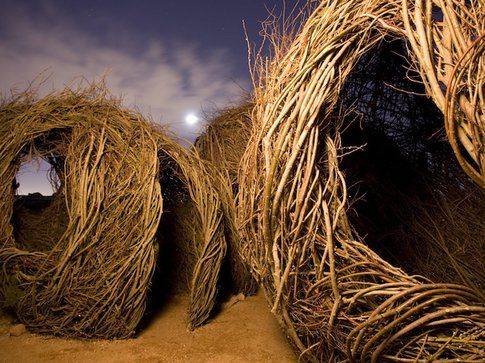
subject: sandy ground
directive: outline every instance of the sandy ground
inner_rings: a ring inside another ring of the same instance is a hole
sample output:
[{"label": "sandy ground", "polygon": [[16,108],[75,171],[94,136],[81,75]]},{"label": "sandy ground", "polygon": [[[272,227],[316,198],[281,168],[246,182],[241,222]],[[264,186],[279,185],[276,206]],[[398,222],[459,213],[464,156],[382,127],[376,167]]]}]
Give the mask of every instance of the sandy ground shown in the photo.
[{"label": "sandy ground", "polygon": [[14,322],[4,316],[0,316],[0,362],[93,362],[97,363],[114,362],[214,362],[218,363],[247,362],[295,362],[296,358],[268,308],[263,296],[258,294],[223,310],[208,324],[192,332],[187,331],[185,323],[188,300],[187,295],[177,295],[159,312],[136,338],[122,341],[79,341],[49,337],[26,333],[18,337],[10,336],[9,331]]}]

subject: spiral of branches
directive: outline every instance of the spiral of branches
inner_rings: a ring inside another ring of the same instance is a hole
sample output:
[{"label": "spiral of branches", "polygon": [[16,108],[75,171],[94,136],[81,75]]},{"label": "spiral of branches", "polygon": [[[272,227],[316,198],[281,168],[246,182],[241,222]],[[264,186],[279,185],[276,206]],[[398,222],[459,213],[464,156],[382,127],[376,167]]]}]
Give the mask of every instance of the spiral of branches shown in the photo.
[{"label": "spiral of branches", "polygon": [[[270,38],[274,45],[273,58],[268,62],[261,58],[257,64],[255,98],[252,135],[242,160],[238,179],[240,190],[237,206],[237,223],[242,236],[241,253],[262,287],[275,315],[304,361],[416,362],[438,360],[480,361],[484,359],[485,311],[482,300],[471,288],[453,284],[436,284],[417,276],[410,276],[386,262],[358,239],[348,221],[346,214],[347,187],[338,163],[346,156],[340,145],[339,130],[343,119],[336,109],[339,93],[349,73],[360,57],[388,35],[409,38],[410,48],[427,89],[433,100],[445,99],[450,90],[432,85],[433,75],[449,66],[433,48],[414,48],[414,43],[424,25],[426,44],[437,41],[447,23],[428,16],[436,6],[445,14],[467,10],[467,19],[474,19],[474,24],[483,25],[483,7],[479,2],[437,1],[338,1],[324,0],[320,1],[293,41],[283,36]],[[484,77],[471,72],[460,72],[461,92],[479,105],[475,110],[479,115],[483,102],[478,85],[472,80],[463,87],[465,77]],[[457,126],[477,119],[468,119],[462,103],[453,120]],[[452,62],[452,70],[464,64],[453,49],[449,50],[456,62]],[[465,33],[466,41],[474,42],[481,37]],[[475,140],[480,154],[484,138]],[[432,52],[435,57],[422,58],[424,52]],[[455,71],[447,76],[453,79],[459,73]],[[409,14],[414,14],[412,27]],[[474,33],[481,29],[473,26]]]}]

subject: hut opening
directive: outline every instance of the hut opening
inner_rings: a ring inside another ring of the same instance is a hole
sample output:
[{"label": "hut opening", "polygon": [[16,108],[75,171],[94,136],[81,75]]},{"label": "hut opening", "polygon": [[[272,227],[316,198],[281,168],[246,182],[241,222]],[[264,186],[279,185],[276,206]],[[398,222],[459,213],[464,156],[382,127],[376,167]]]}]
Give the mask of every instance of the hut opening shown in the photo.
[{"label": "hut opening", "polygon": [[[156,263],[154,273],[147,298],[147,311],[140,327],[149,323],[153,316],[162,310],[164,306],[172,296],[182,294],[190,294],[193,289],[201,288],[193,285],[193,279],[196,266],[203,249],[203,227],[200,223],[198,211],[190,194],[190,188],[187,183],[191,183],[191,180],[186,180],[176,162],[167,153],[161,152],[159,156],[161,166],[159,175],[160,183],[162,187],[163,205],[163,212],[156,235],[159,257]],[[232,292],[230,274],[226,261],[228,257],[224,257],[221,262],[219,275],[214,282],[216,294],[213,299],[213,305],[206,319],[212,318],[217,312],[227,295]]]},{"label": "hut opening", "polygon": [[[60,238],[67,228],[67,212],[58,172],[62,169],[61,158],[52,155],[43,157],[32,155],[26,155],[27,161],[21,164],[17,175],[13,182],[14,201],[11,222],[13,229],[13,236],[20,248],[30,251],[49,251]],[[22,185],[24,181],[32,186],[37,185],[39,191],[30,191],[26,193]],[[28,177],[22,174],[28,172]]]},{"label": "hut opening", "polygon": [[175,291],[189,291],[191,303],[189,309],[189,328],[195,328],[205,322],[217,313],[222,304],[231,294],[246,293],[242,285],[248,278],[247,270],[241,271],[234,262],[233,258],[239,261],[233,254],[237,237],[234,224],[234,203],[230,185],[226,181],[224,174],[211,164],[200,157],[196,149],[184,149],[174,141],[162,139],[159,146],[160,176],[165,206],[158,235],[161,242],[160,249],[168,248],[167,252],[176,267],[172,271],[168,280],[177,280],[176,287],[164,277],[165,283],[171,284]]},{"label": "hut opening", "polygon": [[340,96],[340,109],[347,110],[343,122],[342,139],[343,153],[351,152],[340,160],[349,190],[349,219],[357,234],[364,238],[365,243],[386,260],[412,275],[421,275],[435,282],[447,282],[467,285],[483,296],[485,285],[485,276],[480,266],[485,257],[483,246],[485,233],[485,195],[483,190],[472,182],[461,169],[446,138],[443,126],[443,116],[432,100],[426,96],[423,84],[415,81],[420,76],[407,68],[405,43],[401,40],[382,41],[375,50],[364,55],[347,78]]}]

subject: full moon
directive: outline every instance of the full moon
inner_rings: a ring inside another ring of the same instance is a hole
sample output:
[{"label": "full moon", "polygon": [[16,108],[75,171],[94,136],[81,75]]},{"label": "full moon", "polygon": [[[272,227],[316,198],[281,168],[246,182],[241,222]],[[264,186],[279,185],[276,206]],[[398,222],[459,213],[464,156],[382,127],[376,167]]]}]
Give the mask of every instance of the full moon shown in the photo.
[{"label": "full moon", "polygon": [[199,119],[195,114],[191,113],[185,117],[185,122],[190,125],[192,125],[196,124],[199,120]]}]

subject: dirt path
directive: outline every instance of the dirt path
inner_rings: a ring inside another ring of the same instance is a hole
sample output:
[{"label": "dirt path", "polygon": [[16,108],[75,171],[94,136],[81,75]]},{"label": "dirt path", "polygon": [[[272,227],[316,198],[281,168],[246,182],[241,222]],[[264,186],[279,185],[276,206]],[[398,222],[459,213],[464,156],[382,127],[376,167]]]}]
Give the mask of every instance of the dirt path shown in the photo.
[{"label": "dirt path", "polygon": [[211,322],[193,332],[188,332],[185,324],[188,299],[185,295],[176,296],[167,305],[152,321],[137,338],[123,341],[79,341],[48,337],[27,333],[17,337],[9,336],[8,331],[11,323],[0,317],[0,362],[93,362],[97,363],[114,362],[214,362],[218,363],[247,362],[295,362],[296,359],[285,338],[271,314],[263,296],[259,294],[238,303],[224,310]]}]

